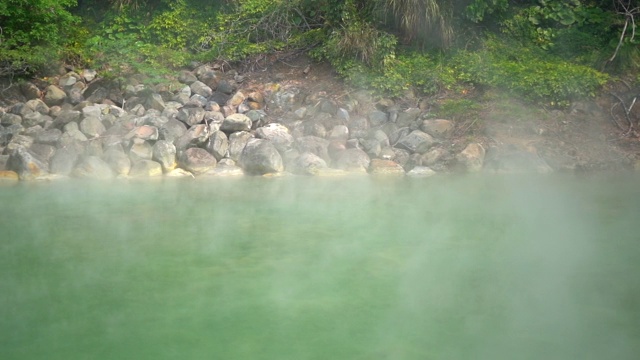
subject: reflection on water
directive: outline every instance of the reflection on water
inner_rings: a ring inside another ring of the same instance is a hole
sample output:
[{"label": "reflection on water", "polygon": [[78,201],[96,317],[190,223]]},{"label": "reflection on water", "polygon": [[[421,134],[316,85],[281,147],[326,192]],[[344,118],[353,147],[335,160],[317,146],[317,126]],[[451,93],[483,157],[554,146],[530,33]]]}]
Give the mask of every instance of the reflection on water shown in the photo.
[{"label": "reflection on water", "polygon": [[581,177],[556,175],[547,177],[473,177],[416,179],[350,178],[343,179],[289,178],[210,179],[99,183],[77,182],[0,185],[0,199],[3,209],[0,218],[0,359],[537,359],[640,359],[640,185],[639,177]]}]

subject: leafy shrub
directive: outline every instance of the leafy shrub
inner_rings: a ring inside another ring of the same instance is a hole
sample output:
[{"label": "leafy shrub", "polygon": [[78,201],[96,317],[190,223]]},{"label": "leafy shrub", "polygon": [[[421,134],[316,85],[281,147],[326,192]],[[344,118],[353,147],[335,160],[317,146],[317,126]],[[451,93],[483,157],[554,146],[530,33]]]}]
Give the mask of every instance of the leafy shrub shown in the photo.
[{"label": "leafy shrub", "polygon": [[[305,34],[322,26],[315,17],[319,16],[319,12],[313,11],[306,11],[303,5],[307,0],[286,1],[282,0],[248,0],[236,3],[230,11],[217,14],[213,22],[213,26],[209,32],[201,38],[198,50],[202,53],[198,56],[204,60],[219,59],[230,61],[238,61],[253,55],[295,47],[306,43]],[[311,37],[316,36],[315,32]]]},{"label": "leafy shrub", "polygon": [[34,0],[30,1],[18,0],[3,0],[0,5],[0,76],[29,74],[43,69],[54,60],[59,58],[60,54],[58,47],[65,43],[68,29],[72,29],[80,20],[72,15],[67,9],[76,5],[76,0]]},{"label": "leafy shrub", "polygon": [[608,76],[592,68],[582,65],[574,64],[562,59],[531,48],[524,47],[516,43],[509,43],[501,42],[494,38],[490,38],[486,42],[484,48],[474,52],[462,51],[454,58],[454,63],[459,79],[479,85],[499,87],[516,93],[529,100],[546,103],[553,106],[567,106],[572,99],[594,96],[597,89],[607,81]]},{"label": "leafy shrub", "polygon": [[185,51],[176,50],[150,42],[147,36],[143,19],[138,15],[125,12],[109,13],[95,34],[87,40],[86,45],[88,54],[93,60],[95,66],[101,70],[105,76],[114,78],[123,77],[136,73],[140,73],[152,78],[160,79],[171,72],[171,69],[186,65],[191,55]]}]

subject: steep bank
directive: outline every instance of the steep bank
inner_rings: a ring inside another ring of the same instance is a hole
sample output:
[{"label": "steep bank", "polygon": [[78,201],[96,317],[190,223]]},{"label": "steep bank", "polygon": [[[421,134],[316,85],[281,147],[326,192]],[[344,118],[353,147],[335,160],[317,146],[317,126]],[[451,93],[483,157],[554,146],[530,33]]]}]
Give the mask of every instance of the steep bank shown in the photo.
[{"label": "steep bank", "polygon": [[[612,123],[604,110],[612,104],[603,98],[593,103],[583,102],[566,111],[550,110],[525,104],[500,93],[446,94],[437,97],[421,98],[411,94],[400,100],[377,98],[365,91],[350,89],[337,79],[328,65],[314,63],[304,56],[288,59],[275,59],[272,63],[238,72],[219,64],[205,64],[177,73],[175,77],[155,86],[146,85],[148,79],[134,77],[119,85],[104,80],[92,71],[69,71],[57,77],[10,87],[3,92],[0,114],[0,172],[5,179],[37,179],[68,176],[96,178],[128,177],[263,174],[294,173],[307,175],[338,174],[354,172],[420,176],[461,171],[522,172],[617,170],[637,168],[640,150],[635,134],[626,134]],[[463,105],[453,112],[451,104]]]}]

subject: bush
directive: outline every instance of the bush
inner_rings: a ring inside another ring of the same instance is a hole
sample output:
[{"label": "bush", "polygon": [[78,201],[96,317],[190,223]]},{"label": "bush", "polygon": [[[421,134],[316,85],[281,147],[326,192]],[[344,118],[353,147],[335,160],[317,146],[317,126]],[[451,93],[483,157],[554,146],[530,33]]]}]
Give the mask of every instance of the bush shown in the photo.
[{"label": "bush", "polygon": [[52,61],[59,58],[61,53],[60,48],[65,43],[69,29],[73,29],[80,20],[72,15],[67,9],[76,5],[76,0],[3,0],[0,5],[0,76],[25,75],[39,71],[47,67]]},{"label": "bush", "polygon": [[304,6],[307,0],[286,1],[282,0],[247,0],[238,3],[230,11],[218,14],[213,21],[214,24],[206,35],[202,37],[198,49],[200,53],[199,58],[206,60],[218,59],[228,61],[238,61],[254,55],[286,49],[293,49],[308,45],[309,41],[317,41],[317,30],[323,25],[318,19],[320,11],[306,11]]},{"label": "bush", "polygon": [[454,57],[454,63],[459,79],[478,85],[498,87],[515,93],[529,100],[545,103],[552,106],[565,107],[574,99],[594,96],[596,91],[609,80],[607,75],[587,66],[575,64],[541,51],[537,51],[533,48],[524,47],[516,43],[501,42],[494,38],[490,38],[486,42],[484,48],[474,52],[462,51]]}]

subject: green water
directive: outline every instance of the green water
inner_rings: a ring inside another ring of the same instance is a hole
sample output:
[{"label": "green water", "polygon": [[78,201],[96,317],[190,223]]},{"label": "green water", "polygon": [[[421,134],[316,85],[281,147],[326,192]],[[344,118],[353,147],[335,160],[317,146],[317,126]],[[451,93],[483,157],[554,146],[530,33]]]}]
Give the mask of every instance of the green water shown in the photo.
[{"label": "green water", "polygon": [[556,176],[540,177],[475,177],[412,179],[349,178],[345,179],[293,178],[204,179],[98,183],[69,181],[58,183],[24,183],[0,188],[0,359],[483,359],[640,359],[640,177],[627,176]]}]

